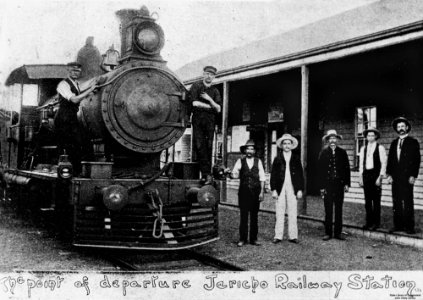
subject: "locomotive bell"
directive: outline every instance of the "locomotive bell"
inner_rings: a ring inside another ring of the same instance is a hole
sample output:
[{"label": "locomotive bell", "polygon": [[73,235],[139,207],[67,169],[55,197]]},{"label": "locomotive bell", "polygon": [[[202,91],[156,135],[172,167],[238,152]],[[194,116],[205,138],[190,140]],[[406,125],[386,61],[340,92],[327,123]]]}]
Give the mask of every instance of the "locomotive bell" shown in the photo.
[{"label": "locomotive bell", "polygon": [[103,60],[102,65],[111,67],[111,69],[113,69],[117,66],[119,65],[119,57],[120,55],[118,51],[114,49],[114,45],[112,45],[106,52],[103,56]]}]

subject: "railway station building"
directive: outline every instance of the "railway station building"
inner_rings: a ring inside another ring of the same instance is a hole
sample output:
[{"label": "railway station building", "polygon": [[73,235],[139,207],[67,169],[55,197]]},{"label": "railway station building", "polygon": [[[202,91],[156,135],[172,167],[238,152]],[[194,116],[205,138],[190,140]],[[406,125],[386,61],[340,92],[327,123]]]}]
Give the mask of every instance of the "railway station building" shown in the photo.
[{"label": "railway station building", "polygon": [[[328,129],[336,129],[343,137],[340,146],[347,150],[352,172],[352,185],[345,197],[345,201],[364,203],[363,189],[359,187],[358,163],[359,149],[364,144],[363,130],[370,126],[378,128],[381,133],[380,143],[388,150],[391,142],[397,136],[390,124],[395,117],[402,116],[410,120],[412,125],[411,135],[423,145],[423,0],[381,0],[284,33],[253,42],[240,47],[208,56],[183,66],[176,72],[187,86],[200,79],[203,65],[214,65],[219,69],[215,81],[223,96],[222,121],[216,138],[215,159],[220,159],[230,168],[241,155],[239,148],[249,138],[253,138],[258,146],[257,154],[264,162],[265,171],[269,177],[271,164],[278,151],[275,142],[286,131],[297,137],[300,142],[298,149],[305,169],[307,196],[319,195],[316,176],[318,155],[323,146],[322,137]],[[415,209],[423,210],[423,164],[414,189]],[[382,195],[382,205],[392,206],[391,187],[385,180]],[[226,191],[237,190],[238,180],[228,180]],[[265,201],[261,208],[274,210],[274,201]],[[222,201],[237,203],[237,197],[228,197],[223,193]]]}]

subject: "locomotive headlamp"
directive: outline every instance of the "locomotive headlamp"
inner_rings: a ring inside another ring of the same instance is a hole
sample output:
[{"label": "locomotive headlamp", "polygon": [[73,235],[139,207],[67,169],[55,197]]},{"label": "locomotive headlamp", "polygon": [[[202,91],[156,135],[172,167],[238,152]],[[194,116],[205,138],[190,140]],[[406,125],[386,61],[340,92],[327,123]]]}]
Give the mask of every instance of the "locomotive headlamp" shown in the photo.
[{"label": "locomotive headlamp", "polygon": [[151,21],[146,21],[139,24],[136,30],[134,37],[136,46],[137,46],[138,50],[145,54],[150,55],[158,54],[164,45],[164,35],[163,31],[160,26],[155,23]]},{"label": "locomotive headlamp", "polygon": [[128,190],[122,186],[120,185],[112,185],[103,189],[103,202],[104,204],[109,210],[113,211],[117,211],[123,208],[128,202]]},{"label": "locomotive headlamp", "polygon": [[59,157],[59,161],[57,171],[58,177],[62,179],[68,179],[72,177],[73,170],[73,166],[72,165],[69,161],[68,159],[68,155],[62,155]]},{"label": "locomotive headlamp", "polygon": [[209,185],[205,185],[198,191],[197,198],[199,204],[203,207],[214,207],[217,203],[219,200],[219,194],[218,192],[213,186]]}]

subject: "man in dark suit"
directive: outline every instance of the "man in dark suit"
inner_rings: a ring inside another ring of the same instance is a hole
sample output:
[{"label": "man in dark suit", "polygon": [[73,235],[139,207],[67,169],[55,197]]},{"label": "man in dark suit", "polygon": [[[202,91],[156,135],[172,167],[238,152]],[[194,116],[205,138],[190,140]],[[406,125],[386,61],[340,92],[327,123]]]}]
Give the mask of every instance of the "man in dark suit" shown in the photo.
[{"label": "man in dark suit", "polygon": [[400,117],[394,120],[392,125],[399,137],[392,141],[389,151],[387,167],[388,182],[392,183],[393,212],[394,216],[394,228],[391,229],[390,232],[405,230],[408,234],[415,234],[413,189],[415,181],[418,175],[421,159],[419,142],[414,138],[408,135],[411,129],[411,125],[406,118]]},{"label": "man in dark suit", "polygon": [[[344,192],[348,192],[350,185],[350,168],[348,156],[345,150],[338,146],[338,140],[343,138],[337,134],[336,130],[328,130],[326,135],[323,137],[323,141],[329,145],[320,152],[318,163],[318,177],[321,195],[324,199],[325,215],[325,235],[323,238],[324,241],[331,239],[334,234],[335,239],[345,240],[345,238],[342,234],[342,212],[344,196]],[[332,235],[332,225],[333,207],[335,207],[335,227]]]}]

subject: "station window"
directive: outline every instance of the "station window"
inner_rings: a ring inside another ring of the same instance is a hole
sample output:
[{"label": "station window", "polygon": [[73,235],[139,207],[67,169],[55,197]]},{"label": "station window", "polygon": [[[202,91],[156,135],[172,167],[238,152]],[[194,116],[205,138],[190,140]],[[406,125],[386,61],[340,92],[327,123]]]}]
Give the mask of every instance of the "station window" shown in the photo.
[{"label": "station window", "polygon": [[370,127],[376,128],[376,117],[377,115],[376,106],[370,106],[368,107],[360,107],[356,108],[356,114],[355,121],[356,119],[355,132],[356,147],[355,156],[355,167],[358,168],[359,164],[359,158],[360,148],[365,144],[365,139],[363,135],[363,131]]}]

